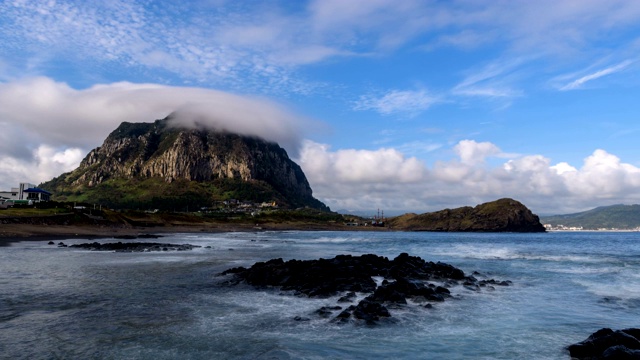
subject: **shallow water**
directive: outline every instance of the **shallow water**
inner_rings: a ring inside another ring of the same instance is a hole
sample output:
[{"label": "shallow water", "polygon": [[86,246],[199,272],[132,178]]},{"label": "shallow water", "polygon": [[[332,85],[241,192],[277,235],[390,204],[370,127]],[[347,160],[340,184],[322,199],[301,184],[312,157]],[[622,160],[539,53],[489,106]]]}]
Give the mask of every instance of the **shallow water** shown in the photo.
[{"label": "shallow water", "polygon": [[[569,359],[564,346],[582,340],[601,327],[623,328],[640,326],[640,233],[619,233],[474,234],[358,232],[263,232],[259,233],[177,234],[158,239],[162,242],[185,243],[204,246],[193,251],[162,253],[128,253],[94,252],[51,246],[43,242],[21,242],[0,249],[0,356],[9,359],[58,358],[169,359],[361,359],[384,358],[409,359]],[[404,251],[431,261],[445,261],[470,273],[476,270],[490,278],[514,281],[512,286],[474,292],[461,287],[451,289],[455,297],[430,309],[415,306],[391,308],[392,318],[375,327],[356,324],[337,325],[311,314],[319,307],[336,304],[336,299],[312,299],[296,297],[276,290],[257,290],[246,286],[226,287],[216,274],[228,268],[279,257],[286,259],[312,259],[348,253],[356,255],[368,253],[394,257]],[[308,317],[310,321],[294,321],[295,316]],[[67,244],[87,241],[68,239]]]}]

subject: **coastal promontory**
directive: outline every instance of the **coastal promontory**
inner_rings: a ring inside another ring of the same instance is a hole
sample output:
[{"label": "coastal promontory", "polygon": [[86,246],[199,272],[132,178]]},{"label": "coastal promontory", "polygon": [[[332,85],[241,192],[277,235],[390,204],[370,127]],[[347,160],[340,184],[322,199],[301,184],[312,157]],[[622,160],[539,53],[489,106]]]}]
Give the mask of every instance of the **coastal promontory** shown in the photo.
[{"label": "coastal promontory", "polygon": [[540,222],[539,217],[531,212],[527,207],[518,201],[508,198],[498,200],[481,204],[474,207],[469,206],[421,214],[406,214],[389,220],[389,225],[397,230],[420,231],[465,232],[544,232],[545,228]]}]

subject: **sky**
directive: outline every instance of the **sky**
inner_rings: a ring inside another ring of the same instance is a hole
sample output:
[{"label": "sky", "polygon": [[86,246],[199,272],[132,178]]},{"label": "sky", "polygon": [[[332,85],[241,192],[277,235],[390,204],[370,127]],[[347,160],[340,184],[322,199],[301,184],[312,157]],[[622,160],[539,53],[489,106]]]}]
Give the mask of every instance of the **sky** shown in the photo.
[{"label": "sky", "polygon": [[519,200],[539,215],[570,213],[607,205],[640,203],[640,2],[633,0],[451,0],[298,0],[294,1],[196,0],[186,2],[145,0],[63,1],[0,0],[0,190],[7,190],[23,181],[37,184],[74,169],[91,149],[95,148],[122,122],[151,122],[178,111],[186,121],[205,118],[212,126],[278,142],[304,170],[316,197],[335,210],[394,213],[431,211],[477,204],[506,197]]}]

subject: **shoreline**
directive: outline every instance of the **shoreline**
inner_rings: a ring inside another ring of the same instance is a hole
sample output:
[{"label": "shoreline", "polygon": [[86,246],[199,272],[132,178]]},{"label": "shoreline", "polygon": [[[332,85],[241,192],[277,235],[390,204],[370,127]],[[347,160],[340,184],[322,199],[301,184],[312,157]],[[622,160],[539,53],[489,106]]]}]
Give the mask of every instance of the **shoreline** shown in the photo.
[{"label": "shoreline", "polygon": [[0,247],[7,246],[12,243],[24,241],[53,241],[69,239],[85,239],[90,240],[111,238],[115,236],[150,234],[201,233],[253,232],[268,231],[392,231],[388,228],[364,227],[358,227],[308,223],[273,223],[256,225],[250,224],[207,223],[203,224],[174,225],[147,227],[133,227],[78,225],[43,225],[21,224],[0,224]]}]

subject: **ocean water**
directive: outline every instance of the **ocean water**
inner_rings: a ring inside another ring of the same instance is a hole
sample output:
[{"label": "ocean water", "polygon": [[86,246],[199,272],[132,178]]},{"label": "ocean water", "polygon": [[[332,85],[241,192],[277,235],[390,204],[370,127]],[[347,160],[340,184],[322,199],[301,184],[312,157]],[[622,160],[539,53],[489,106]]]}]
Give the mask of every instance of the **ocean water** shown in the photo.
[{"label": "ocean water", "polygon": [[[0,248],[0,359],[425,359],[570,359],[564,348],[603,327],[619,328],[640,327],[640,233],[600,233],[490,234],[375,232],[291,232],[171,234],[158,242],[185,243],[204,246],[193,251],[156,253],[94,252],[51,246],[44,242],[19,242]],[[225,278],[216,275],[223,270],[273,258],[311,259],[346,254],[374,253],[392,258],[403,252],[454,265],[469,274],[476,271],[489,278],[512,281],[514,285],[476,292],[461,287],[450,289],[455,297],[428,309],[412,305],[390,309],[393,318],[374,327],[358,324],[336,324],[312,314],[319,307],[336,304],[336,299],[312,299],[283,294],[277,290],[257,290],[247,286],[221,286]],[[295,316],[308,317],[310,321],[295,321]],[[82,240],[67,240],[67,244],[86,242]]]}]

